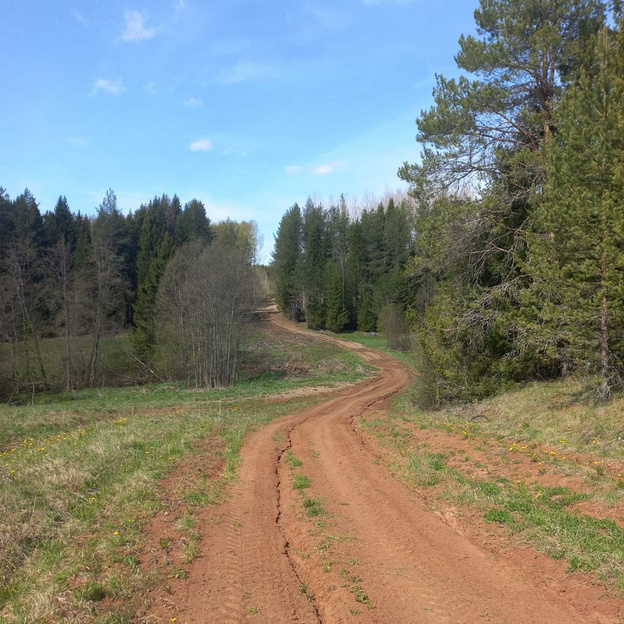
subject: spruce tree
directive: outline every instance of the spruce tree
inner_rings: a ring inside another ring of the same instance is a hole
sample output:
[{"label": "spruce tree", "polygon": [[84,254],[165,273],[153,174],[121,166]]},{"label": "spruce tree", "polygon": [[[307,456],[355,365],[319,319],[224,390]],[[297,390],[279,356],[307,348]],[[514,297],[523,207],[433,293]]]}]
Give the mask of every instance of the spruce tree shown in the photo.
[{"label": "spruce tree", "polygon": [[132,334],[132,342],[138,356],[148,366],[153,358],[156,341],[154,315],[154,309],[159,283],[168,262],[174,251],[173,241],[167,228],[166,209],[169,200],[164,195],[161,199],[157,197],[147,206],[142,217],[137,258],[137,292],[134,307],[134,330]]},{"label": "spruce tree", "polygon": [[322,206],[314,204],[311,199],[307,199],[303,216],[303,241],[304,245],[303,260],[303,274],[304,302],[307,325],[310,329],[322,329],[325,325],[327,288],[325,271],[329,249],[326,233],[326,216]]},{"label": "spruce tree", "polygon": [[344,282],[341,275],[339,267],[335,267],[330,276],[330,284],[327,298],[326,321],[326,328],[334,332],[339,332],[346,328],[350,322],[351,316],[347,301]]},{"label": "spruce tree", "polygon": [[275,238],[272,267],[276,302],[281,311],[293,321],[299,321],[302,305],[301,299],[302,263],[302,217],[300,207],[295,203],[281,218]]}]

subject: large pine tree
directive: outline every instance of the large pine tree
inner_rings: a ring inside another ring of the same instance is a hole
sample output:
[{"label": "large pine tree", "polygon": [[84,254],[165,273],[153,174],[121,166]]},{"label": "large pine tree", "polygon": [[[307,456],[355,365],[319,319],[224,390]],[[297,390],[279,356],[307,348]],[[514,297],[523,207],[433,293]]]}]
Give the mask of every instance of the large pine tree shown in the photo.
[{"label": "large pine tree", "polygon": [[613,385],[622,385],[624,346],[624,91],[624,51],[621,45],[621,32],[617,39],[605,29],[596,42],[593,60],[576,85],[567,91],[556,113],[557,138],[549,145],[548,178],[543,202],[534,215],[536,232],[532,235],[527,270],[533,279],[532,294],[536,297],[539,311],[529,333],[548,357],[555,358],[567,367],[589,366],[601,375],[600,396],[608,399]]}]

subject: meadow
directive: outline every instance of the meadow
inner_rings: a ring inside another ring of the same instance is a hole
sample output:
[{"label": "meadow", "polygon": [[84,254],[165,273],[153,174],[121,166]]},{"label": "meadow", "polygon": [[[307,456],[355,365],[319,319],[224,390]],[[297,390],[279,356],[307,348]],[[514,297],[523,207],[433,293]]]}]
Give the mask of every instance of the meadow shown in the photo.
[{"label": "meadow", "polygon": [[[263,333],[258,326],[248,348],[241,377],[233,387],[208,391],[171,384],[89,389],[69,394],[35,395],[24,405],[0,405],[0,623],[67,622],[130,622],[144,607],[152,587],[182,573],[198,552],[199,535],[195,529],[194,514],[202,507],[219,502],[226,482],[234,477],[238,451],[246,434],[271,419],[301,410],[319,400],[297,389],[353,382],[372,371],[355,356],[315,339]],[[190,465],[199,466],[193,478],[173,483],[174,496],[186,505],[177,525],[182,535],[183,557],[179,565],[157,568],[141,565],[149,523],[168,505],[163,480]]]}]

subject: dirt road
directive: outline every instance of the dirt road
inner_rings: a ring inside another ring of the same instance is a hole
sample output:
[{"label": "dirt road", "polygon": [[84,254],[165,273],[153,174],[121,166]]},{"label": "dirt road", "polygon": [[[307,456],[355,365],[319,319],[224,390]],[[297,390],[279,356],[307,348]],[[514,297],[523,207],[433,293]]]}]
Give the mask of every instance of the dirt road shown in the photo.
[{"label": "dirt road", "polygon": [[[175,585],[171,599],[178,623],[236,623],[245,621],[267,623],[326,623],[349,622],[394,624],[407,623],[523,623],[565,624],[619,621],[584,608],[581,612],[566,596],[522,575],[513,566],[471,542],[436,515],[430,513],[416,493],[394,479],[359,433],[354,421],[361,415],[382,408],[389,398],[407,385],[407,375],[395,360],[342,340],[342,345],[355,350],[380,369],[380,374],[343,390],[310,411],[277,420],[251,435],[243,448],[239,481],[231,486],[229,496],[212,521],[205,526],[201,553],[184,582]],[[271,315],[272,322],[286,324],[275,314]]]}]

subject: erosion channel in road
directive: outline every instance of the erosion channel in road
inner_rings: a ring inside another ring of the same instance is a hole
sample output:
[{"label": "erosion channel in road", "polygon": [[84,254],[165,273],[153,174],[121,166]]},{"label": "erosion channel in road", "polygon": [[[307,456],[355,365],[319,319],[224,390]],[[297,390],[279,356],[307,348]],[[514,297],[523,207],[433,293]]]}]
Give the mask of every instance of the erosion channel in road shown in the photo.
[{"label": "erosion channel in road", "polygon": [[[348,341],[313,334],[354,351],[379,369],[379,374],[342,389],[309,411],[277,419],[249,436],[243,448],[239,479],[230,485],[226,499],[202,528],[202,550],[185,580],[174,583],[168,600],[179,623],[295,622],[316,623],[352,622],[401,623],[533,623],[563,624],[616,621],[585,608],[582,612],[563,594],[550,590],[542,583],[533,583],[502,559],[474,544],[430,511],[419,494],[396,480],[360,432],[356,422],[362,415],[387,408],[390,398],[407,386],[408,376],[396,359]],[[266,318],[294,332],[308,331],[285,321],[276,311],[269,311]]]}]

